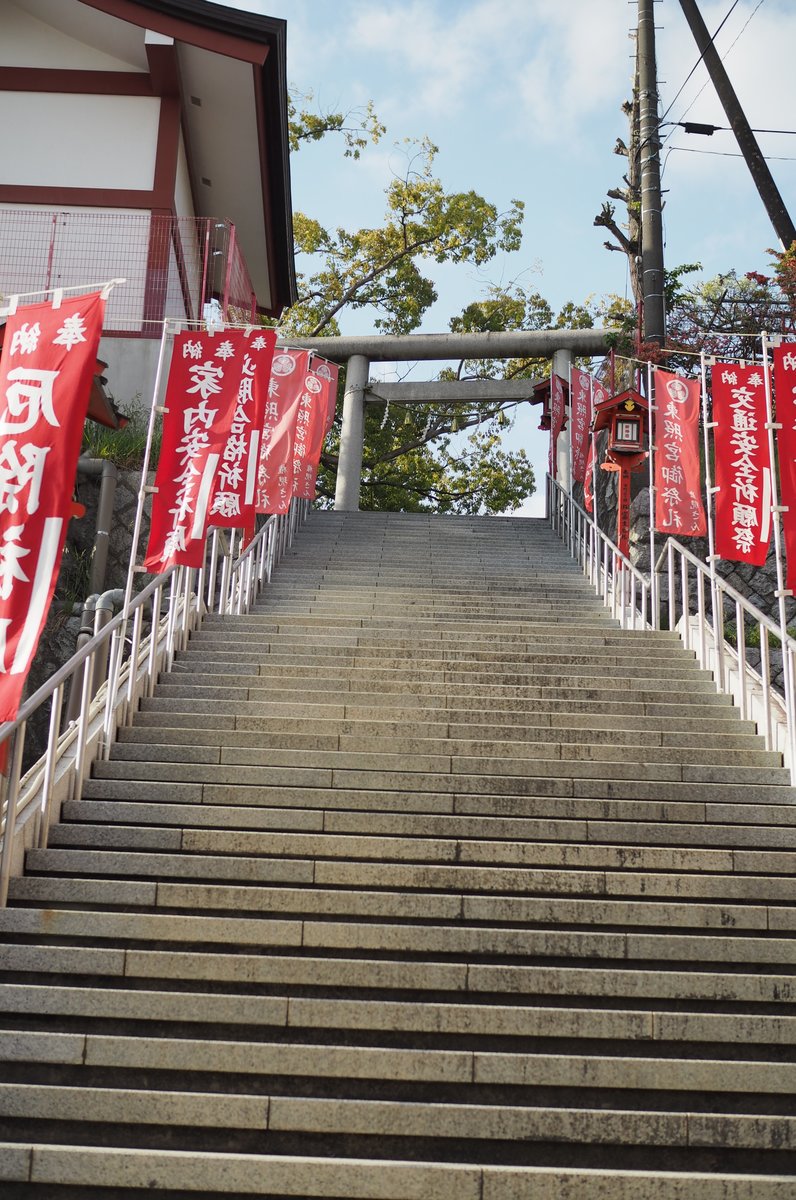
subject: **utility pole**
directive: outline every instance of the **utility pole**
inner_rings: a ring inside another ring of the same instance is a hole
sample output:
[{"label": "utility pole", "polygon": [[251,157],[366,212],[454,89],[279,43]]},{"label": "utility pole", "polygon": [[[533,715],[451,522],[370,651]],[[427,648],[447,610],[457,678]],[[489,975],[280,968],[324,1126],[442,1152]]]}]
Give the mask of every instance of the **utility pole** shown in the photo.
[{"label": "utility pole", "polygon": [[664,344],[665,336],[663,242],[660,175],[658,97],[655,49],[654,0],[637,0],[638,10],[637,55],[639,95],[639,123],[641,194],[641,240],[643,307],[643,340]]},{"label": "utility pole", "polygon": [[705,65],[736,139],[783,249],[787,251],[796,239],[796,229],[790,216],[731,84],[715,46],[697,6],[696,0],[680,0],[681,7],[693,34]]}]

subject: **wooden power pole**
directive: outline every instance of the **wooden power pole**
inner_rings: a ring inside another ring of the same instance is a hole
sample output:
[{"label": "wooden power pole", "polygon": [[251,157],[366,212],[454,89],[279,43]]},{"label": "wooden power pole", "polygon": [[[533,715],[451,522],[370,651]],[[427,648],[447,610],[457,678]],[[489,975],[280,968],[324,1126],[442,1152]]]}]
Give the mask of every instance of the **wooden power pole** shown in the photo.
[{"label": "wooden power pole", "polygon": [[639,127],[641,194],[641,243],[644,340],[664,344],[665,338],[664,278],[660,172],[660,150],[654,16],[654,0],[637,0],[638,8],[637,54],[639,97]]},{"label": "wooden power pole", "polygon": [[796,229],[731,84],[715,46],[697,6],[696,0],[680,0],[681,7],[687,20],[715,89],[776,233],[784,249],[788,250],[796,239]]}]

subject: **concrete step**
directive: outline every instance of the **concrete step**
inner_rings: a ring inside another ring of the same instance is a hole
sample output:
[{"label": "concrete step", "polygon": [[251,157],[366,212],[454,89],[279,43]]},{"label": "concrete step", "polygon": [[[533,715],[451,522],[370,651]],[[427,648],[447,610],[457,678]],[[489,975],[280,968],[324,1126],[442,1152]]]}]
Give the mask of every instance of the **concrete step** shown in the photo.
[{"label": "concrete step", "polygon": [[[0,1117],[68,1121],[79,1105],[82,1121],[121,1125],[160,1125],[167,1119],[171,1127],[186,1126],[316,1134],[389,1136],[402,1139],[428,1137],[428,1104],[403,1101],[251,1095],[225,1093],[222,1106],[213,1093],[14,1084],[7,1084],[0,1093]],[[437,1103],[435,1107],[435,1139],[546,1141],[554,1139],[557,1143],[745,1148],[775,1144],[780,1151],[796,1147],[796,1118],[758,1115],[753,1117],[724,1113],[639,1112],[632,1110]]]},{"label": "concrete step", "polygon": [[[262,832],[189,825],[174,827],[64,824],[54,831],[49,845],[172,850],[277,856],[310,855],[314,852],[325,858],[401,860],[423,862],[472,862],[506,864],[569,861],[573,864],[595,865],[591,847],[643,846],[638,858],[655,859],[654,847],[694,847],[716,851],[723,846],[738,848],[774,847],[789,850],[796,848],[796,822],[788,826],[718,826],[705,823],[662,826],[654,822],[589,821],[581,839],[573,822],[548,819],[537,823],[538,844],[530,847],[509,841],[424,838],[415,834],[409,837],[371,837],[353,832],[339,835],[314,832]],[[557,858],[551,846],[574,839],[578,846]]]},{"label": "concrete step", "polygon": [[[742,934],[693,930],[686,935],[656,932],[614,932],[562,927],[555,930],[482,925],[394,923],[325,920],[321,921],[244,917],[109,912],[12,907],[0,912],[0,931],[5,937],[22,936],[43,939],[99,940],[108,944],[149,942],[161,945],[187,943],[197,946],[288,947],[359,954],[365,952],[378,954],[486,956],[493,959],[548,958],[700,963],[796,965],[796,939],[771,932],[760,937],[755,930]],[[796,926],[793,909],[780,912],[779,932],[784,935]]]},{"label": "concrete step", "polygon": [[[289,736],[293,730],[317,730],[319,734],[401,736],[501,739],[509,729],[512,739],[532,740],[549,738],[553,729],[556,740],[576,740],[586,738],[643,737],[649,734],[661,738],[661,744],[671,744],[685,732],[689,745],[704,744],[706,734],[711,734],[710,743],[724,744],[723,739],[739,735],[759,743],[753,722],[740,720],[737,710],[727,706],[713,712],[710,717],[700,717],[697,733],[690,721],[691,712],[688,706],[677,706],[686,710],[679,718],[676,712],[661,716],[634,714],[631,720],[620,723],[613,712],[540,712],[536,710],[522,718],[504,710],[491,710],[469,720],[434,719],[428,711],[423,721],[381,719],[378,713],[358,720],[292,716],[289,721],[266,717],[238,717],[234,714],[207,713],[203,717],[197,737],[204,731],[279,732]],[[135,714],[135,725],[120,730],[120,740],[137,740],[140,731],[162,728],[183,730],[196,727],[196,716],[190,711],[180,712],[170,709],[168,719],[162,713],[145,707]]]},{"label": "concrete step", "polygon": [[[0,1031],[0,1048],[5,1062],[44,1063],[69,1067],[112,1068],[117,1071],[161,1070],[244,1076],[311,1076],[318,1079],[376,1080],[388,1086],[395,1083],[454,1084],[476,1090],[479,1085],[570,1089],[576,1092],[593,1088],[642,1091],[660,1089],[682,1094],[685,1104],[693,1091],[753,1093],[759,1095],[786,1095],[796,1084],[796,1064],[749,1060],[736,1062],[627,1056],[616,1058],[595,1055],[506,1054],[464,1050],[414,1050],[364,1047],[207,1040],[161,1037],[156,1043],[137,1037],[36,1032],[22,1034]],[[61,1117],[81,1101],[78,1089],[8,1083],[0,1101],[7,1115],[18,1115],[23,1108],[33,1115]],[[219,1112],[216,1102],[216,1119],[231,1125],[227,1111]],[[144,1117],[135,1100],[132,1120]],[[108,1088],[109,1101],[116,1094]]]},{"label": "concrete step", "polygon": [[[692,897],[701,899],[769,901],[793,903],[791,880],[796,856],[748,851],[715,851],[682,848],[626,851],[622,846],[590,846],[570,862],[564,847],[547,843],[534,854],[527,850],[523,865],[506,866],[473,862],[451,865],[412,861],[347,860],[229,855],[221,857],[203,852],[179,852],[56,848],[30,851],[30,872],[159,880],[185,880],[247,884],[286,884],[363,889],[464,891],[556,896],[613,897]],[[628,857],[636,869],[627,871]],[[191,841],[198,842],[198,830]]]},{"label": "concrete step", "polygon": [[560,797],[535,798],[532,806],[533,816],[505,817],[497,815],[456,816],[449,813],[402,813],[398,808],[381,812],[373,796],[369,805],[353,796],[351,808],[217,805],[195,801],[135,801],[92,799],[65,802],[63,821],[81,823],[104,822],[143,826],[152,824],[228,828],[297,829],[423,837],[503,839],[513,841],[543,840],[556,823],[575,840],[585,839],[597,822],[611,829],[614,822],[637,822],[643,830],[650,823],[729,826],[793,826],[795,809],[790,805],[710,805],[697,802],[606,801]]},{"label": "concrete step", "polygon": [[58,1188],[123,1187],[133,1191],[159,1189],[210,1195],[252,1195],[377,1198],[381,1200],[420,1200],[431,1195],[437,1200],[512,1200],[531,1195],[560,1200],[577,1194],[579,1200],[597,1200],[610,1195],[612,1200],[680,1200],[685,1186],[696,1185],[703,1200],[791,1200],[793,1176],[639,1170],[585,1169],[569,1166],[483,1166],[459,1162],[435,1163],[360,1158],[349,1160],[318,1156],[260,1155],[143,1149],[97,1148],[88,1152],[81,1147],[24,1143],[0,1145],[0,1176],[11,1187],[19,1180],[33,1198],[58,1194]]},{"label": "concrete step", "polygon": [[621,667],[625,670],[660,672],[664,678],[676,671],[686,677],[701,670],[694,661],[670,655],[655,655],[631,648],[619,655],[614,647],[584,648],[571,647],[560,652],[547,648],[534,654],[531,650],[499,650],[448,649],[429,647],[423,649],[382,646],[305,646],[275,640],[251,646],[240,643],[239,653],[228,649],[207,650],[198,643],[175,658],[174,670],[206,672],[226,669],[231,674],[256,674],[260,667],[277,663],[309,666],[316,662],[324,666],[332,659],[331,665],[386,667],[418,665],[425,670],[444,670],[448,667],[460,670],[496,670],[502,667],[518,673],[528,668],[542,673],[569,673],[571,667],[585,666],[602,668]]},{"label": "concrete step", "polygon": [[12,881],[9,893],[14,904],[52,907],[67,906],[182,910],[198,914],[219,912],[301,914],[365,917],[388,917],[405,920],[457,920],[578,926],[620,925],[669,928],[781,930],[795,927],[794,908],[736,903],[708,904],[698,901],[666,902],[527,897],[497,897],[457,894],[387,892],[371,890],[230,887],[174,883],[158,884],[50,877],[26,877]]},{"label": "concrete step", "polygon": [[[482,792],[486,795],[533,794],[543,781],[569,783],[568,793],[572,795],[575,782],[593,781],[595,786],[633,781],[641,787],[652,782],[714,786],[725,783],[737,789],[745,784],[758,790],[748,798],[787,803],[792,799],[788,772],[781,768],[693,766],[670,763],[605,762],[573,759],[530,759],[453,757],[437,764],[437,770],[429,769],[423,760],[405,762],[403,756],[385,756],[394,760],[385,770],[374,763],[360,767],[348,765],[346,753],[283,751],[291,766],[251,766],[228,762],[220,764],[113,760],[94,763],[93,778],[106,779],[250,786],[284,785],[309,788],[342,787],[428,791]],[[313,756],[325,756],[326,766],[301,765]],[[777,798],[768,793],[781,787],[784,793]],[[229,750],[226,756],[233,757],[240,752]]]},{"label": "concrete step", "polygon": [[[426,999],[491,1003],[518,996],[516,1003],[558,1007],[562,999],[593,1000],[595,1010],[611,1005],[651,1013],[687,1009],[693,1014],[708,1011],[711,1005],[767,1014],[780,1010],[791,1015],[795,994],[792,981],[775,970],[723,971],[713,963],[709,971],[678,962],[667,969],[646,964],[641,971],[626,963],[618,966],[543,964],[525,965],[428,960],[348,958],[341,955],[281,955],[274,950],[266,956],[191,952],[140,951],[47,945],[21,944],[9,947],[5,979],[14,972],[24,972],[25,983],[0,981],[0,1023],[9,1024],[8,1038],[20,1037],[19,1013],[31,1020],[49,1016],[45,1029],[53,1031],[53,1017],[72,1029],[71,1021],[110,1020],[139,1023],[138,1034],[150,1023],[166,1022],[188,1031],[181,1036],[198,1036],[196,1026],[247,1026],[253,1029],[280,1028],[287,1022],[288,997],[270,993],[272,988],[312,989],[314,994],[331,989],[335,995],[405,997],[426,993]],[[657,1047],[642,1038],[644,1054],[672,1055],[667,1044]],[[212,979],[215,991],[205,994],[200,987]],[[173,993],[167,990],[167,979],[180,981]],[[144,980],[155,980],[158,990],[147,991]],[[781,1062],[784,1053],[775,1047],[771,1057]],[[721,1036],[714,1027],[710,1038],[721,1045]],[[115,981],[107,987],[97,981],[102,978]],[[242,993],[229,990],[237,986],[250,989]],[[631,1045],[623,1052],[636,1053]]]},{"label": "concrete step", "polygon": [[[147,724],[139,715],[136,725],[120,729],[111,757],[134,757],[131,747],[146,747],[149,752],[168,746],[177,759],[182,751],[194,750],[201,754],[207,748],[241,748],[367,751],[374,748],[387,753],[416,754],[464,753],[472,756],[485,749],[510,757],[535,755],[541,745],[559,745],[563,755],[588,755],[594,747],[616,750],[620,758],[638,748],[654,761],[658,752],[700,753],[707,762],[714,755],[726,762],[735,761],[734,755],[750,755],[752,765],[776,764],[780,757],[762,749],[757,735],[751,732],[740,734],[714,733],[707,746],[704,733],[672,732],[631,727],[599,729],[590,728],[554,729],[550,726],[525,727],[502,740],[499,727],[489,727],[494,737],[467,737],[466,727],[452,733],[443,721],[428,725],[402,725],[386,722],[321,722],[310,724],[297,719],[295,732],[233,729],[234,717],[205,722],[201,729],[158,723]],[[310,731],[320,725],[318,732]]]},{"label": "concrete step", "polygon": [[192,825],[216,825],[238,828],[297,828],[413,835],[469,836],[475,833],[486,838],[538,839],[545,820],[576,822],[572,832],[585,832],[587,821],[661,823],[773,826],[793,824],[793,805],[706,803],[685,799],[671,801],[608,799],[555,795],[496,799],[488,806],[474,803],[475,797],[366,791],[333,791],[285,788],[270,788],[271,806],[261,803],[263,797],[250,795],[250,788],[211,802],[215,789],[209,788],[206,795],[200,785],[148,785],[147,789],[133,782],[86,782],[83,801],[66,803],[64,819],[122,821],[139,825],[162,822]]},{"label": "concrete step", "polygon": [[172,740],[166,731],[160,731],[161,741],[122,742],[114,746],[111,757],[114,761],[157,761],[254,765],[290,765],[300,762],[308,766],[332,765],[399,769],[408,764],[415,769],[432,771],[449,769],[451,757],[482,758],[492,755],[525,763],[530,759],[598,760],[606,762],[670,763],[778,768],[782,762],[780,754],[755,748],[732,750],[725,747],[713,750],[644,744],[600,742],[595,743],[498,741],[492,742],[445,739],[414,739],[344,738],[327,738],[328,745],[308,745],[264,746],[261,738],[230,745],[227,737],[219,737],[218,742],[194,744]]}]

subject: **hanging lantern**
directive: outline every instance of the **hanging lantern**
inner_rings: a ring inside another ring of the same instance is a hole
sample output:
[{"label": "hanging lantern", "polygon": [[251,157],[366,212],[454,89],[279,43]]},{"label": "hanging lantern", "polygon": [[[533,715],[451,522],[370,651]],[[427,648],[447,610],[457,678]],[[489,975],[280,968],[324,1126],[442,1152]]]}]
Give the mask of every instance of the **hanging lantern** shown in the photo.
[{"label": "hanging lantern", "polygon": [[410,411],[407,407],[404,419],[404,426],[412,427],[413,423]]},{"label": "hanging lantern", "polygon": [[451,421],[450,429],[453,434],[460,431],[461,427],[460,418],[456,415],[454,415]]},{"label": "hanging lantern", "polygon": [[499,426],[504,427],[509,426],[509,419],[508,415],[502,408],[497,415],[497,422]]}]

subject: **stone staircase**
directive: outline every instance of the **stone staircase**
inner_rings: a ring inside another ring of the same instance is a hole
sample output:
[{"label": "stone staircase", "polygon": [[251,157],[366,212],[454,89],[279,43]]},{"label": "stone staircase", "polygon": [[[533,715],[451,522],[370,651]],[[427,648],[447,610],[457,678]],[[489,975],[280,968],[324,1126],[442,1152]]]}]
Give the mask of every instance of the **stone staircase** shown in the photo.
[{"label": "stone staircase", "polygon": [[792,1200],[796,1194],[796,939],[796,810],[785,772],[673,635],[621,632],[544,524],[528,520],[313,514],[254,615],[208,621],[88,784],[82,801],[68,803],[46,849],[33,851],[0,919],[0,1196],[16,1197],[313,1197],[368,1200]]}]

